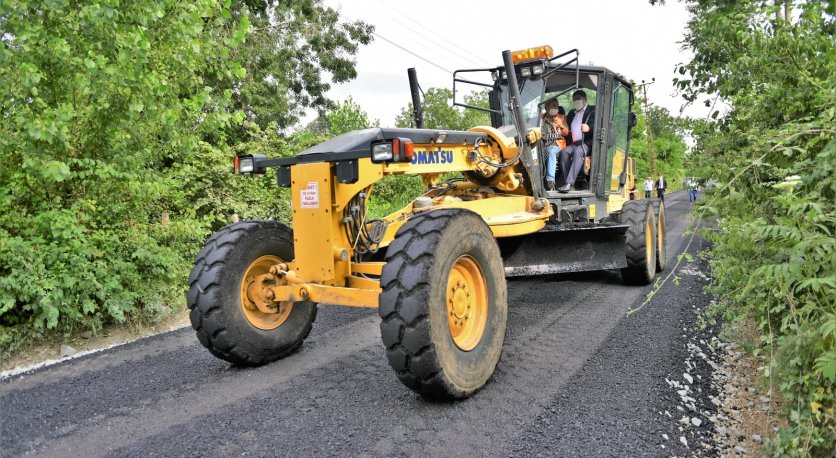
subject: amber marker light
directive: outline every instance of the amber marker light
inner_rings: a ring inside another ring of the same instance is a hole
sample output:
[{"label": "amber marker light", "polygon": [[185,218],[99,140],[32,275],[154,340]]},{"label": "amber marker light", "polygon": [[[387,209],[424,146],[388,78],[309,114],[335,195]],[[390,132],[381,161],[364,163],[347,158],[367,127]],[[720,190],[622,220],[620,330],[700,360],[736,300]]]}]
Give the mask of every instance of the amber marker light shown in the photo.
[{"label": "amber marker light", "polygon": [[514,64],[531,60],[542,59],[550,59],[554,55],[552,47],[548,45],[530,48],[529,48],[512,52],[512,60]]}]

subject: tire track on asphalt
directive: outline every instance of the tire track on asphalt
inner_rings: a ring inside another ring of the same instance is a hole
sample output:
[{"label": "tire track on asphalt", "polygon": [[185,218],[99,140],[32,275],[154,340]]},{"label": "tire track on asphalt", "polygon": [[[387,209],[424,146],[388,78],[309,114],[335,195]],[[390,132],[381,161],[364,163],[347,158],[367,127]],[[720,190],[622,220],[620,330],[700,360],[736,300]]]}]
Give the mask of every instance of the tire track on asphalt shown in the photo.
[{"label": "tire track on asphalt", "polygon": [[[463,402],[446,417],[446,428],[434,431],[431,440],[419,441],[403,431],[393,431],[379,440],[371,450],[371,455],[416,454],[443,455],[450,452],[480,454],[497,450],[507,441],[514,438],[519,430],[515,425],[523,424],[527,418],[537,415],[554,395],[586,361],[604,340],[626,311],[623,307],[608,307],[606,303],[595,305],[591,299],[601,297],[606,287],[586,288],[567,309],[558,308],[555,313],[544,316],[540,323],[515,337],[506,346],[502,360],[491,384],[474,398]],[[503,419],[504,425],[476,432],[472,426],[485,418]],[[432,429],[433,417],[416,416],[411,427],[420,430]],[[631,298],[640,298],[642,289],[626,295]]]},{"label": "tire track on asphalt", "polygon": [[[66,456],[70,454],[81,456],[100,456],[109,449],[136,441],[188,421],[206,412],[211,412],[239,400],[268,389],[323,365],[327,365],[346,355],[376,344],[382,346],[380,342],[377,317],[368,317],[311,338],[300,352],[284,359],[280,362],[252,369],[232,369],[228,363],[207,356],[228,373],[218,383],[202,385],[200,380],[192,380],[189,384],[164,392],[155,401],[139,402],[106,414],[97,414],[78,423],[69,423],[52,431],[45,431],[22,444],[5,444],[3,448],[18,453],[27,451],[46,456]],[[58,438],[47,441],[46,434],[57,433]],[[242,376],[247,378],[247,384],[239,383]]]},{"label": "tire track on asphalt", "polygon": [[[527,423],[527,419],[536,418],[555,396],[599,349],[615,327],[625,316],[631,305],[642,300],[651,287],[638,288],[621,286],[617,274],[609,278],[608,284],[587,288],[564,313],[549,314],[546,322],[526,331],[506,345],[503,356],[492,383],[474,398],[463,402],[461,407],[445,418],[446,427],[433,432],[431,439],[416,441],[412,435],[403,430],[393,431],[375,444],[371,455],[413,454],[445,455],[453,451],[469,454],[489,454],[503,449],[522,429],[513,426]],[[672,253],[678,254],[684,245],[683,233],[685,225],[679,216],[668,239],[668,245],[674,240],[675,249]],[[504,419],[504,426],[487,431],[475,432],[472,426],[487,417]],[[430,429],[434,418],[417,415],[411,426],[419,431]],[[590,298],[601,299],[597,304]]]},{"label": "tire track on asphalt", "polygon": [[[368,348],[337,361],[333,366],[323,367],[290,381],[268,396],[260,393],[224,409],[221,413],[209,412],[199,420],[113,451],[113,456],[141,456],[148,450],[164,450],[176,443],[193,454],[217,454],[212,447],[221,443],[221,449],[234,453],[239,450],[247,450],[249,454],[291,456],[328,455],[337,456],[356,455],[362,451],[385,455],[401,453],[414,454],[421,452],[437,440],[431,428],[440,416],[450,418],[450,409],[459,410],[464,403],[444,404],[426,402],[398,382],[387,362],[382,346],[378,350]],[[588,289],[576,298],[572,290],[572,306],[555,307],[546,301],[539,303],[539,307],[519,307],[512,319],[511,327],[528,330],[527,334],[538,333],[545,335],[550,324],[568,313],[583,308],[584,299],[595,293]],[[500,398],[514,386],[505,386],[516,381],[504,382],[501,369],[492,381],[474,399],[472,406],[478,410],[482,396],[494,391]],[[550,311],[549,320],[541,320],[536,327],[520,327],[517,323],[525,313],[539,312]],[[282,445],[282,453],[264,447],[257,439],[259,430],[266,428],[273,432],[271,439]],[[394,443],[385,444],[387,436],[402,436],[407,441],[418,441],[418,450],[397,449]],[[197,440],[182,445],[183,437],[213,437],[209,443]],[[516,298],[525,293],[525,288],[512,287]],[[328,431],[312,442],[313,430]],[[426,438],[405,433],[416,430],[424,431]],[[225,430],[239,431],[234,437],[227,436]],[[506,359],[512,359],[522,355],[507,355]],[[478,419],[481,414],[477,410],[473,415]],[[493,402],[497,397],[489,397],[487,402]],[[253,430],[252,421],[260,426]],[[521,286],[528,282],[514,281]],[[500,361],[500,368],[507,365]],[[384,444],[379,443],[382,434]]]}]

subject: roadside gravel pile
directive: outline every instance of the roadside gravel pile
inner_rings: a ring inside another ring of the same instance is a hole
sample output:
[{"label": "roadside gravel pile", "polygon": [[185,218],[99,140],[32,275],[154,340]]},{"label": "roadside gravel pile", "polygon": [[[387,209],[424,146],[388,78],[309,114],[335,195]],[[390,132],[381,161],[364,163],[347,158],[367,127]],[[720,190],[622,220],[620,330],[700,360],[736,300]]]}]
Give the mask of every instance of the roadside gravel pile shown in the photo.
[{"label": "roadside gravel pile", "polygon": [[[681,328],[681,339],[677,340],[684,348],[684,361],[680,372],[666,374],[664,380],[675,402],[659,414],[668,419],[668,430],[659,437],[659,447],[673,456],[718,456],[722,450],[714,443],[716,426],[724,415],[718,411],[721,405],[720,396],[725,378],[723,371],[723,359],[727,345],[718,338],[720,325],[706,325],[699,320],[695,320]],[[704,260],[696,259],[682,264],[676,274],[680,281],[680,286],[690,290],[688,295],[691,311],[696,318],[710,305],[710,297],[700,291],[708,284],[707,265]]]},{"label": "roadside gravel pile", "polygon": [[[693,326],[682,328],[688,356],[685,360],[685,371],[680,374],[671,374],[664,380],[679,400],[672,408],[661,413],[675,422],[673,431],[662,435],[660,447],[673,441],[680,447],[666,447],[675,456],[683,456],[682,446],[688,447],[684,456],[717,456],[726,457],[749,456],[762,456],[763,441],[774,434],[780,423],[775,414],[777,408],[771,396],[756,387],[760,379],[757,358],[745,354],[735,343],[722,340],[719,335],[722,326],[718,324],[706,324],[698,319]],[[679,277],[692,276],[700,283],[707,284],[709,280],[703,272],[707,270],[703,262],[693,261],[677,272]],[[691,304],[697,317],[711,303]]]},{"label": "roadside gravel pile", "polygon": [[770,390],[761,388],[762,378],[758,369],[762,364],[757,358],[746,354],[733,343],[728,343],[724,348],[722,367],[718,373],[722,375],[723,390],[720,394],[721,405],[714,439],[723,456],[762,456],[764,441],[773,437],[783,423],[778,417],[776,412],[780,410],[780,400],[771,394]]}]

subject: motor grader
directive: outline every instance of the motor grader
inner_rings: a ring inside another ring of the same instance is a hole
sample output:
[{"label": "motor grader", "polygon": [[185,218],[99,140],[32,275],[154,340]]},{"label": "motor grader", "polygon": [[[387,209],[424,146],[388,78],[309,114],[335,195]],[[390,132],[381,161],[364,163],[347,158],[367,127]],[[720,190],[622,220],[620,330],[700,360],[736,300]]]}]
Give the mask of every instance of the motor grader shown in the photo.
[{"label": "motor grader", "polygon": [[[506,278],[619,268],[626,283],[648,284],[665,265],[664,205],[650,200],[629,200],[629,189],[634,186],[633,160],[628,157],[629,131],[635,124],[631,83],[606,68],[579,65],[577,49],[555,56],[550,46],[502,52],[503,64],[495,68],[460,70],[454,73],[454,95],[464,83],[488,88],[490,107],[467,107],[489,111],[492,125],[457,131],[434,129],[371,128],[341,135],[291,157],[273,158],[255,155],[235,156],[235,172],[244,175],[264,174],[275,167],[278,186],[291,188],[292,227],[273,221],[241,221],[213,233],[199,253],[189,279],[188,303],[191,321],[201,343],[215,356],[239,365],[262,365],[295,352],[310,332],[319,305],[377,308],[381,319],[380,330],[389,363],[402,384],[425,396],[446,399],[468,397],[484,386],[498,365],[506,330],[507,304]],[[539,115],[545,102],[580,88],[588,92],[596,107],[591,165],[578,190],[566,193],[550,192],[544,185],[544,146]],[[427,188],[401,210],[380,218],[370,218],[367,208],[377,182],[387,175],[420,175]],[[416,79],[410,78],[418,128],[421,121]]]}]

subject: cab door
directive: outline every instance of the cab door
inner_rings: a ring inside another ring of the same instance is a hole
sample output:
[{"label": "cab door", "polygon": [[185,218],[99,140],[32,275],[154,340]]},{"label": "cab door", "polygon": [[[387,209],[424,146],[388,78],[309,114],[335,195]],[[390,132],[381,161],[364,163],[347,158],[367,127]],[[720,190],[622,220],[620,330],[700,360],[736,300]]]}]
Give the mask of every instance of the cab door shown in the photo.
[{"label": "cab door", "polygon": [[619,193],[624,183],[626,162],[628,153],[630,108],[632,94],[630,86],[617,78],[613,78],[611,84],[612,90],[608,105],[608,116],[605,124],[606,128],[605,138],[606,156],[605,169],[602,174],[604,178],[599,189],[603,188],[605,194]]}]

